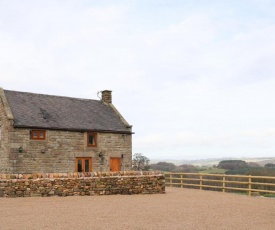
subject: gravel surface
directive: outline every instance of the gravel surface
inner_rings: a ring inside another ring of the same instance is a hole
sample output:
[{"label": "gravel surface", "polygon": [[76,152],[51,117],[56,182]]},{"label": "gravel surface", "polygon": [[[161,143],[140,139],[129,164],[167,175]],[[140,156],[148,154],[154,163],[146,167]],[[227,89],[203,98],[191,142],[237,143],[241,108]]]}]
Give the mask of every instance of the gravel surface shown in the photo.
[{"label": "gravel surface", "polygon": [[122,195],[100,196],[68,197],[42,197],[20,198],[0,198],[0,230],[14,229],[27,230],[36,229],[64,229],[68,230],[73,229],[79,229],[83,230],[90,229],[108,229],[112,230],[121,229],[156,229],[160,230],[165,229],[169,230],[174,229],[211,229],[271,230],[275,230],[275,199],[271,198],[251,197],[240,195],[209,191],[201,191],[192,189],[166,188],[166,194],[148,195]]}]

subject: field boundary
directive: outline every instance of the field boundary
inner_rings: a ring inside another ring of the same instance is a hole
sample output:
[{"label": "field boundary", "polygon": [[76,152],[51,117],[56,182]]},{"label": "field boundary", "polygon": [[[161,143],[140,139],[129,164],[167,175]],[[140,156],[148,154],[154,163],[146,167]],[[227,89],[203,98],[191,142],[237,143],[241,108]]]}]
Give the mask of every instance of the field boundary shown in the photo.
[{"label": "field boundary", "polygon": [[0,197],[26,197],[41,196],[45,197],[50,196],[82,196],[105,195],[112,195],[119,194],[123,195],[140,194],[161,194],[165,193],[165,182],[163,174],[158,172],[128,172],[124,171],[124,172],[89,173],[85,174],[81,173],[63,173],[43,174],[39,173],[35,174],[0,174]]},{"label": "field boundary", "polygon": [[163,175],[165,175],[165,182],[166,186],[175,187],[188,188],[192,188],[218,191],[227,192],[234,192],[238,191],[246,193],[250,196],[254,194],[254,193],[273,194],[275,195],[275,177],[243,175],[237,175],[215,174],[189,173],[171,173],[167,172]]}]

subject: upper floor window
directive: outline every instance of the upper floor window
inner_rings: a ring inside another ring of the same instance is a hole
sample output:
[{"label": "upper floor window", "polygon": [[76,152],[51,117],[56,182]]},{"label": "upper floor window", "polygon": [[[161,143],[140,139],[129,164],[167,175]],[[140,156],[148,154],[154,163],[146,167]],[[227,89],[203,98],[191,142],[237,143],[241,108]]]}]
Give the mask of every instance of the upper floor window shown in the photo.
[{"label": "upper floor window", "polygon": [[46,136],[46,131],[44,130],[31,130],[31,139],[38,140],[45,140]]},{"label": "upper floor window", "polygon": [[97,145],[97,134],[92,132],[88,132],[87,135],[87,145],[91,147],[96,147]]}]

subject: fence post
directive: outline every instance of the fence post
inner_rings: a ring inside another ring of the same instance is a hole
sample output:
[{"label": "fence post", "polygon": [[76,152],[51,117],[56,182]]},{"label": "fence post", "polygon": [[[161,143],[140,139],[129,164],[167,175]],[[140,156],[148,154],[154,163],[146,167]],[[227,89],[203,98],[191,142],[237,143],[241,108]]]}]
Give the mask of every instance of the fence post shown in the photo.
[{"label": "fence post", "polygon": [[202,190],[202,175],[200,173],[200,190]]},{"label": "fence post", "polygon": [[222,192],[225,192],[225,176],[223,176],[222,188]]},{"label": "fence post", "polygon": [[248,195],[251,196],[251,186],[252,188],[251,184],[252,180],[251,175],[249,175],[248,187],[249,191],[248,190]]},{"label": "fence post", "polygon": [[170,172],[170,182],[169,180],[170,184],[170,187],[172,187],[172,174]]},{"label": "fence post", "polygon": [[181,174],[181,188],[183,188],[183,174]]}]

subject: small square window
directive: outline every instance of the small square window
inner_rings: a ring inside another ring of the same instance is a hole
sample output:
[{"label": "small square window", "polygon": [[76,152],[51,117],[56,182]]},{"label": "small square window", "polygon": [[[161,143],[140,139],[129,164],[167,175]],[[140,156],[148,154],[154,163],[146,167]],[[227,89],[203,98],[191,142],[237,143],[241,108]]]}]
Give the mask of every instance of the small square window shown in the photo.
[{"label": "small square window", "polygon": [[97,145],[97,135],[96,133],[88,132],[87,135],[87,145],[91,147],[96,147]]},{"label": "small square window", "polygon": [[38,140],[45,140],[46,134],[45,136],[46,132],[45,130],[31,130],[31,139]]}]

